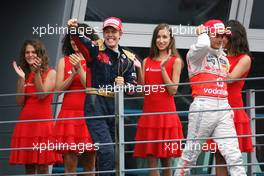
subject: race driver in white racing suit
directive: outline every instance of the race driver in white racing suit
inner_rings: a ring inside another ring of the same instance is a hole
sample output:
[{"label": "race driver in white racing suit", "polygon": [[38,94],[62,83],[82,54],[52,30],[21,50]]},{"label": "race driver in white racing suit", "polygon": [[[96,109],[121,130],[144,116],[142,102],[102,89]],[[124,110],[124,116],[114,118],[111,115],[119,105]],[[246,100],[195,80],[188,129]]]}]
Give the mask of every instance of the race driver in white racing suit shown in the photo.
[{"label": "race driver in white racing suit", "polygon": [[[211,137],[219,137],[213,140],[217,143],[219,150],[227,162],[231,176],[246,176],[245,169],[242,165],[243,163],[242,156],[238,146],[238,141],[236,137],[232,138],[222,138],[220,137],[236,136],[236,133],[233,120],[233,112],[230,108],[227,98],[227,82],[209,82],[211,83],[195,84],[191,84],[192,92],[194,99],[190,107],[190,111],[188,118],[189,120],[187,141],[182,156],[179,161],[174,176],[183,176],[190,175],[190,170],[189,166],[194,166],[199,155],[203,144],[206,138]],[[210,20],[198,27],[197,26],[196,32],[198,36],[197,42],[191,46],[187,56],[188,71],[190,80],[191,83],[207,81],[216,81],[227,80],[229,68],[229,63],[222,49],[223,36],[229,32],[225,27],[222,21],[218,20]],[[225,111],[211,111],[218,109],[230,109]]]}]

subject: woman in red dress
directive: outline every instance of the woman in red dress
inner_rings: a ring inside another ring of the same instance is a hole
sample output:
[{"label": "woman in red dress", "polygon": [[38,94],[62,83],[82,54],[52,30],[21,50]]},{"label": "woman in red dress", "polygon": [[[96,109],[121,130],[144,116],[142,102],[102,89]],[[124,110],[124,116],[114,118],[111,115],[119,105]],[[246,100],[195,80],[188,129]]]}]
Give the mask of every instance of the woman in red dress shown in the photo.
[{"label": "woman in red dress", "polygon": [[[29,95],[16,97],[17,102],[22,108],[19,116],[19,120],[31,120],[50,119],[50,121],[34,122],[21,122],[16,124],[11,141],[11,148],[33,148],[26,150],[11,150],[9,164],[21,164],[25,165],[26,174],[48,174],[48,165],[61,161],[61,155],[55,153],[52,148],[48,148],[49,142],[52,142],[52,135],[54,124],[52,120],[52,112],[51,105],[53,94],[31,94]],[[55,86],[56,74],[55,70],[49,68],[48,63],[48,58],[46,50],[43,44],[38,41],[28,40],[24,44],[21,50],[20,61],[20,66],[17,66],[16,61],[13,62],[13,66],[18,76],[17,89],[17,93],[25,93],[46,92],[53,91]],[[41,149],[36,147],[42,147]]]},{"label": "woman in red dress", "polygon": [[[85,119],[78,119],[76,120],[57,120],[55,127],[55,136],[57,144],[66,144],[73,147],[58,148],[58,152],[59,151],[63,153],[64,159],[65,173],[76,172],[78,161],[78,155],[80,155],[81,163],[85,171],[93,171],[95,164],[95,152],[93,149],[93,142],[87,127]],[[70,34],[67,34],[63,41],[63,52],[65,56],[59,60],[57,71],[56,90],[60,91],[71,90],[80,90],[85,89],[86,86],[90,87],[91,82],[91,78],[89,76],[86,80],[86,72],[90,71],[86,64],[85,60],[83,56],[79,51],[75,43],[71,38]],[[76,92],[74,93],[65,93],[63,98],[62,105],[58,118],[80,118],[84,117],[84,110],[85,92]],[[83,24],[79,24],[79,28],[80,27],[84,28],[86,32],[88,28],[92,28],[88,26]],[[95,40],[99,37],[93,33],[92,36],[87,36]],[[90,174],[91,176],[95,174]],[[87,74],[88,76],[91,74]]]},{"label": "woman in red dress", "polygon": [[[227,22],[226,27],[231,31],[231,35],[225,35],[224,40],[224,45],[227,50],[227,57],[229,61],[230,65],[230,70],[229,79],[247,78],[248,74],[251,67],[251,62],[252,62],[248,44],[246,31],[242,24],[235,20],[231,20]],[[244,79],[239,81],[234,81],[228,84],[228,99],[229,103],[232,108],[239,108],[244,107],[243,103],[242,94],[242,89],[244,85]],[[234,121],[237,135],[251,135],[250,120],[244,109],[234,110]],[[253,151],[253,149],[251,137],[238,137],[239,147],[242,152],[246,152],[248,153]],[[217,176],[228,176],[227,167],[217,167],[216,172]],[[226,163],[222,155],[218,151],[216,154],[216,164],[224,164]]]},{"label": "woman in red dress", "polygon": [[[175,84],[179,83],[180,75],[183,63],[176,50],[175,45],[175,40],[173,36],[171,28],[166,24],[159,24],[154,30],[150,52],[150,56],[143,61],[142,76],[141,84],[146,85],[158,85],[156,86],[152,86],[145,90],[143,113],[160,112],[176,112],[176,108],[174,100],[174,95],[176,94],[178,86],[158,86],[161,84]],[[160,115],[154,115],[142,116],[139,118],[135,140],[137,141],[148,140],[166,140],[181,139],[183,138],[182,127],[181,123],[177,114],[162,114]],[[148,158],[148,164],[150,168],[158,168],[158,159],[160,159],[163,167],[171,167],[171,157],[181,157],[180,142],[160,142],[158,143],[143,143],[135,145],[134,157]],[[167,169],[163,171],[163,175],[170,176],[172,175],[172,169]],[[159,170],[153,170],[149,172],[151,176],[155,176],[159,175]]]}]

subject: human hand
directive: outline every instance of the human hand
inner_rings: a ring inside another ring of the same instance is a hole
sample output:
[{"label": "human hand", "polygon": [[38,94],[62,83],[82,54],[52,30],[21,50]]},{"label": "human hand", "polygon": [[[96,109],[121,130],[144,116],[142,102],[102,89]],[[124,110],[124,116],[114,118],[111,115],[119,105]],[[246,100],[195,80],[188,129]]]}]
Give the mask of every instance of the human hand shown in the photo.
[{"label": "human hand", "polygon": [[13,67],[15,70],[17,74],[20,78],[25,79],[25,74],[23,70],[22,71],[21,67],[17,65],[16,61],[13,61]]},{"label": "human hand", "polygon": [[72,19],[68,20],[67,24],[69,28],[74,28],[78,27],[78,24],[77,19]]},{"label": "human hand", "polygon": [[135,67],[140,69],[141,67],[141,63],[136,57],[134,60],[134,65]]},{"label": "human hand", "polygon": [[68,57],[70,57],[70,62],[76,71],[78,71],[81,67],[81,55],[79,54],[72,54]]},{"label": "human hand", "polygon": [[124,77],[119,76],[115,78],[115,84],[118,86],[124,85]]},{"label": "human hand", "polygon": [[170,48],[167,55],[164,59],[163,58],[160,64],[160,66],[162,69],[165,68],[165,64],[166,65],[168,61],[171,56],[171,52],[172,52]]},{"label": "human hand", "polygon": [[37,72],[41,70],[42,61],[41,58],[40,59],[37,55],[34,59],[34,61],[32,65],[34,73],[35,72]]},{"label": "human hand", "polygon": [[207,32],[207,30],[205,26],[203,25],[199,25],[201,26],[196,27],[196,34],[199,35],[203,33]]}]

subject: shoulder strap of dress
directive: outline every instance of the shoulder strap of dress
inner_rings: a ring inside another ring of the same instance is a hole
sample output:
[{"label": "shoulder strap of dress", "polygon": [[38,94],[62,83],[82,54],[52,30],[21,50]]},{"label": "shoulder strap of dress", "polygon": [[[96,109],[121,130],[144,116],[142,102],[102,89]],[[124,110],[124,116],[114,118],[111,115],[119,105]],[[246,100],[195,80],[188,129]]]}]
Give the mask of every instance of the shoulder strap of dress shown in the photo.
[{"label": "shoulder strap of dress", "polygon": [[148,63],[152,60],[151,59],[150,57],[146,57],[145,60],[146,60],[145,65],[150,64]]},{"label": "shoulder strap of dress", "polygon": [[239,55],[238,59],[240,59],[247,55],[248,54],[243,54]]},{"label": "shoulder strap of dress", "polygon": [[173,62],[177,59],[179,59],[179,57],[175,55],[171,56],[171,59]]},{"label": "shoulder strap of dress", "polygon": [[174,55],[170,57],[169,62],[172,66],[173,65],[176,59],[180,59],[178,56]]}]

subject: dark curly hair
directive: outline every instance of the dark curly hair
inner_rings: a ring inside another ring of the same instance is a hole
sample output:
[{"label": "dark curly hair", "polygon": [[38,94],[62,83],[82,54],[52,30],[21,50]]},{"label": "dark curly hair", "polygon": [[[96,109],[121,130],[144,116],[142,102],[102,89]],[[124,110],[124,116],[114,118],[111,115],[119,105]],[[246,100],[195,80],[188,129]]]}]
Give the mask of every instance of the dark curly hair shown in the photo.
[{"label": "dark curly hair", "polygon": [[230,20],[226,23],[226,27],[229,27],[230,31],[231,29],[231,34],[228,38],[228,43],[227,48],[232,54],[236,56],[240,54],[246,54],[250,56],[251,56],[250,49],[249,51],[249,46],[247,38],[247,34],[245,29],[244,27],[239,21],[235,20]]},{"label": "dark curly hair", "polygon": [[38,57],[42,60],[41,69],[41,74],[49,69],[48,60],[49,62],[48,54],[46,48],[43,43],[37,40],[26,40],[23,44],[20,53],[20,59],[19,64],[21,68],[25,73],[26,79],[28,75],[31,72],[30,67],[30,66],[27,62],[25,57],[26,47],[29,45],[33,46]]},{"label": "dark curly hair", "polygon": [[[77,27],[76,31],[79,31],[84,30],[84,35],[89,38],[93,41],[95,41],[99,39],[99,37],[94,29],[90,26],[84,23],[78,23],[78,27]],[[74,53],[74,51],[72,47],[70,42],[71,40],[71,33],[69,33],[65,35],[62,41],[63,45],[62,47],[62,51],[64,55],[69,55]]]}]

